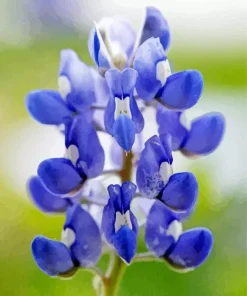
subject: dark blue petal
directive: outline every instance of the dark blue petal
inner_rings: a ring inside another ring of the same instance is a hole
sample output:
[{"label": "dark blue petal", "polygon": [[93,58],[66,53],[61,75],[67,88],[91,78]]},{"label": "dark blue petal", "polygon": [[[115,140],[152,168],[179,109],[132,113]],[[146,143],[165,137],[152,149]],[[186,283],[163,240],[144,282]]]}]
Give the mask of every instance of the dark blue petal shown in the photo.
[{"label": "dark blue petal", "polygon": [[221,141],[223,137],[225,129],[225,120],[222,114],[216,112],[212,112],[199,117],[192,121],[192,125],[186,141],[182,148],[184,150],[188,153],[194,155],[204,155],[208,154],[212,152],[217,148]]},{"label": "dark blue petal", "polygon": [[94,94],[94,82],[93,77],[91,72],[91,68],[82,62],[80,60],[76,53],[71,50],[62,50],[61,53],[60,78],[63,76],[67,78],[70,84],[71,91],[67,94],[66,99],[69,105],[73,107],[77,112],[84,112],[85,108],[89,106],[96,101]]},{"label": "dark blue petal", "polygon": [[66,221],[64,226],[64,230],[69,229],[75,232],[75,242],[70,246],[72,256],[75,260],[79,262],[81,266],[86,267],[90,267],[95,265],[98,261],[100,257],[101,253],[101,237],[99,229],[95,221],[90,214],[79,205],[75,205],[72,207],[68,208],[67,213]]},{"label": "dark blue petal", "polygon": [[163,204],[159,201],[156,201],[153,205],[148,214],[147,219],[145,231],[145,241],[149,250],[155,253],[157,257],[163,256],[166,252],[178,239],[181,233],[182,229],[181,225],[175,213],[170,210]]},{"label": "dark blue petal", "polygon": [[188,133],[187,129],[182,125],[180,121],[182,114],[182,112],[178,112],[170,110],[166,108],[160,104],[158,104],[157,107],[156,119],[159,126],[159,134],[167,133],[171,135],[172,139],[172,149],[175,150],[179,149],[181,146]]},{"label": "dark blue petal", "polygon": [[67,139],[66,144],[68,149],[70,145],[74,145],[77,147],[79,154],[79,158],[74,160],[77,168],[83,173],[87,175],[87,177],[95,177],[99,175],[103,170],[105,158],[103,149],[101,145],[97,134],[93,126],[89,122],[85,121],[83,116],[78,116],[74,121],[71,127],[68,140]]},{"label": "dark blue petal", "polygon": [[116,140],[121,147],[128,153],[131,149],[134,143],[135,137],[135,132],[136,132],[134,123],[133,122],[127,115],[121,114],[114,123],[113,128],[113,135]]},{"label": "dark blue petal", "polygon": [[113,244],[119,256],[124,259],[127,263],[130,263],[132,259],[136,252],[137,244],[137,239],[136,235],[130,228],[125,225],[119,229],[119,230],[114,237],[113,242]]},{"label": "dark blue petal", "polygon": [[33,91],[28,94],[26,98],[26,105],[29,112],[34,119],[43,124],[58,125],[63,123],[65,118],[72,116],[72,111],[70,111],[58,92],[50,90],[36,90],[38,91]]},{"label": "dark blue petal", "polygon": [[55,276],[60,274],[65,273],[72,269],[74,265],[71,258],[70,253],[66,246],[60,242],[48,239],[42,236],[37,236],[32,243],[32,253],[35,260],[40,269],[44,272],[51,276]]},{"label": "dark blue petal", "polygon": [[162,14],[157,8],[153,7],[147,7],[146,10],[146,18],[142,33],[140,45],[148,39],[152,37],[159,38],[162,45],[165,51],[168,47],[170,42],[170,35],[168,23]]},{"label": "dark blue petal", "polygon": [[124,213],[130,209],[130,205],[131,201],[134,196],[136,192],[137,187],[136,186],[134,183],[127,181],[122,184],[121,189],[122,205],[123,211]]},{"label": "dark blue petal", "polygon": [[158,78],[157,73],[157,65],[158,63],[166,60],[165,52],[158,38],[151,38],[146,41],[138,48],[133,65],[134,69],[138,72],[138,75],[136,85],[136,90],[138,94],[143,100],[148,101],[152,100],[163,86],[163,81]]},{"label": "dark blue petal", "polygon": [[194,268],[202,264],[206,260],[208,256],[211,251],[213,243],[213,238],[212,234],[208,229],[204,228],[196,228],[185,232],[181,235],[177,243],[172,251],[167,258],[169,263],[174,267],[178,269]]},{"label": "dark blue petal", "polygon": [[113,203],[115,211],[118,211],[123,214],[124,212],[122,206],[121,186],[117,184],[115,185],[112,184],[107,187],[107,188],[110,198]]},{"label": "dark blue petal", "polygon": [[[171,153],[168,148],[168,145],[166,145],[165,150],[158,136],[153,136],[145,143],[145,147],[142,152],[140,158],[138,165],[136,176],[137,185],[142,194],[149,198],[153,198],[158,195],[165,185],[164,181],[160,173],[160,167],[163,162],[165,162],[168,164],[172,164],[173,159]],[[167,135],[164,137],[168,137]]]},{"label": "dark blue petal", "polygon": [[176,211],[185,211],[194,206],[198,193],[198,184],[196,179],[193,174],[188,172],[180,173],[173,174],[170,178],[168,183],[164,189],[162,195],[161,200],[169,207]]},{"label": "dark blue petal", "polygon": [[165,106],[172,109],[184,110],[190,108],[195,105],[198,101],[202,93],[203,89],[203,78],[201,73],[195,70],[187,70],[173,74],[167,78],[167,80],[163,88],[159,92],[156,97],[160,99]]},{"label": "dark blue petal", "polygon": [[41,179],[43,184],[48,188],[48,190],[55,194],[64,195],[79,190],[82,184],[83,180],[79,174],[76,169],[72,164],[70,160],[62,158],[53,158],[51,159],[45,160],[41,162],[38,168],[38,175]]},{"label": "dark blue petal", "polygon": [[66,208],[72,203],[66,198],[62,198],[61,196],[55,195],[50,192],[45,188],[40,179],[40,178],[35,176],[30,179],[28,183],[28,189],[32,200],[38,208],[45,212],[49,213],[58,212],[65,212]]}]

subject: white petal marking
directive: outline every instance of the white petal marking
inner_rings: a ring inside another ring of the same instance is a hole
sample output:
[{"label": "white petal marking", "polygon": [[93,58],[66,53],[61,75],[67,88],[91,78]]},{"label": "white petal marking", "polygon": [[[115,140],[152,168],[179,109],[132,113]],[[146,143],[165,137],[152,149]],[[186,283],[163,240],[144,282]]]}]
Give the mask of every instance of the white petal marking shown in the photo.
[{"label": "white petal marking", "polygon": [[171,74],[171,71],[168,59],[161,61],[156,64],[156,78],[161,82],[162,86],[164,85],[167,79]]},{"label": "white petal marking", "polygon": [[117,97],[115,97],[115,106],[114,119],[116,120],[121,114],[125,114],[126,115],[130,118],[131,118],[130,103],[130,98],[128,97],[121,99]]},{"label": "white petal marking", "polygon": [[58,88],[61,95],[63,99],[66,99],[67,95],[71,92],[71,86],[70,82],[67,77],[62,75],[58,79]]},{"label": "white petal marking", "polygon": [[160,169],[160,174],[164,183],[166,184],[168,181],[170,177],[173,173],[173,169],[171,165],[167,162],[163,162],[162,164],[161,162]]},{"label": "white petal marking", "polygon": [[68,149],[67,150],[67,158],[75,165],[79,157],[79,153],[78,148],[74,145],[70,145]]},{"label": "white petal marking", "polygon": [[132,225],[130,217],[130,211],[128,211],[124,214],[119,213],[121,212],[116,212],[115,228],[115,232],[116,232],[124,225],[128,226],[131,230],[132,229]]},{"label": "white petal marking", "polygon": [[66,229],[62,231],[62,236],[61,240],[69,249],[75,241],[76,237],[75,232],[71,229],[70,228],[66,228]]},{"label": "white petal marking", "polygon": [[166,232],[166,234],[169,236],[170,235],[174,238],[175,242],[177,241],[182,233],[183,229],[182,228],[182,223],[176,220],[174,220],[169,226]]},{"label": "white petal marking", "polygon": [[191,127],[191,123],[187,118],[185,112],[185,111],[181,113],[180,117],[179,121],[180,119],[180,124],[188,131],[190,131]]}]

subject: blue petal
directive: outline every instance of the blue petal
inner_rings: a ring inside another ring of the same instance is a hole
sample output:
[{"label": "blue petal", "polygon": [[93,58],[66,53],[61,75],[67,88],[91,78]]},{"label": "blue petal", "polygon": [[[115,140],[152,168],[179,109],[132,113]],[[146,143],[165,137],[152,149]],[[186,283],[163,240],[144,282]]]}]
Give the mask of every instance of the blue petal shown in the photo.
[{"label": "blue petal", "polygon": [[68,139],[66,142],[67,148],[71,145],[75,145],[78,149],[79,154],[79,158],[76,162],[77,168],[88,177],[95,177],[99,175],[103,170],[105,158],[104,151],[101,145],[97,134],[94,128],[91,124],[84,120],[84,116],[78,116],[74,121],[71,127]]},{"label": "blue petal", "polygon": [[116,105],[115,100],[113,96],[110,96],[107,106],[105,110],[104,119],[104,123],[107,134],[108,133],[112,135],[113,133],[113,126],[115,121],[114,116],[115,111],[116,107]]},{"label": "blue petal", "polygon": [[208,154],[212,152],[217,148],[221,141],[223,137],[225,130],[225,120],[222,114],[216,112],[212,112],[199,117],[192,121],[192,125],[186,141],[182,148],[184,150],[189,154],[200,155],[204,155]]},{"label": "blue petal", "polygon": [[184,110],[190,108],[195,105],[198,101],[202,93],[203,89],[203,78],[201,73],[195,70],[186,70],[186,71],[175,73],[168,77],[166,82],[163,88],[159,92],[156,97],[160,99],[163,104],[167,107],[173,109]]},{"label": "blue petal", "polygon": [[143,100],[148,101],[152,100],[156,95],[162,87],[162,82],[158,79],[156,74],[158,62],[167,60],[166,59],[165,53],[161,44],[158,38],[151,38],[146,41],[138,48],[133,65],[134,69],[138,72],[138,75],[136,85],[136,90],[138,94]]},{"label": "blue petal", "polygon": [[108,243],[112,244],[114,238],[115,232],[115,228],[116,212],[112,198],[109,198],[107,205],[104,207],[102,219],[102,226],[101,224],[102,231]]},{"label": "blue petal", "polygon": [[79,58],[75,52],[71,50],[62,50],[61,54],[60,77],[65,76],[69,80],[71,88],[71,92],[67,94],[66,99],[69,105],[73,107],[77,112],[82,112],[96,101],[94,94],[94,82],[91,71],[91,68],[82,62],[81,62]]},{"label": "blue petal", "polygon": [[[137,184],[142,194],[149,198],[154,198],[160,193],[164,186],[164,182],[160,173],[160,166],[163,162],[167,162],[168,164],[172,164],[173,160],[171,153],[171,149],[164,149],[159,137],[157,136],[153,136],[145,142],[145,147],[142,152],[140,158],[137,170],[136,177]],[[168,148],[168,145],[165,147]]]},{"label": "blue petal", "polygon": [[121,147],[128,153],[131,149],[134,143],[135,137],[135,132],[136,132],[134,123],[133,122],[129,117],[123,114],[121,114],[114,123],[113,128],[113,135],[116,140]]},{"label": "blue petal", "polygon": [[211,251],[213,243],[213,238],[212,234],[208,229],[202,228],[196,228],[185,232],[181,235],[177,243],[172,251],[167,258],[169,263],[174,267],[178,269],[194,268],[202,264],[206,260],[208,256]]},{"label": "blue petal", "polygon": [[124,213],[130,209],[130,204],[132,199],[133,199],[136,192],[137,186],[133,183],[128,181],[123,183],[122,184],[121,189],[121,193],[122,205],[123,211]]},{"label": "blue petal", "polygon": [[157,8],[153,7],[147,7],[146,10],[146,17],[145,22],[142,33],[140,45],[148,39],[152,37],[159,38],[162,45],[165,51],[168,47],[170,42],[170,35],[168,23],[162,14]]},{"label": "blue petal", "polygon": [[110,94],[109,93],[109,88],[106,81],[99,73],[99,72],[94,69],[95,68],[90,67],[91,75],[94,84],[93,91],[94,93],[93,98],[95,98],[93,104],[95,106],[104,107],[107,105],[109,98]]},{"label": "blue petal", "polygon": [[37,90],[29,93],[26,98],[26,106],[29,112],[34,119],[43,124],[56,125],[62,124],[65,118],[72,116],[72,111],[70,111],[58,92],[50,90]]},{"label": "blue petal", "polygon": [[122,84],[122,72],[118,69],[114,68],[109,70],[105,73],[105,78],[110,89],[114,97],[122,98],[123,93]]},{"label": "blue petal", "polygon": [[35,260],[40,269],[44,272],[51,276],[55,276],[60,274],[65,273],[72,269],[74,265],[71,258],[70,253],[66,246],[60,242],[48,239],[42,236],[37,236],[32,243],[32,253]]},{"label": "blue petal", "polygon": [[79,205],[75,205],[72,207],[68,208],[66,221],[64,227],[65,231],[68,228],[74,231],[76,239],[74,243],[70,246],[72,256],[75,260],[79,262],[81,266],[86,267],[90,267],[95,265],[98,261],[101,255],[101,237],[99,229],[95,221],[90,214]]},{"label": "blue petal", "polygon": [[108,50],[107,49],[102,38],[102,37],[101,33],[97,24],[95,24],[95,26],[91,31],[89,37],[88,45],[89,53],[91,57],[94,62],[98,67],[106,69],[111,67],[111,61]]},{"label": "blue petal", "polygon": [[72,164],[70,160],[62,158],[53,158],[51,159],[45,160],[41,162],[38,168],[38,175],[41,179],[43,184],[48,188],[48,190],[55,194],[62,195],[70,193],[76,191],[78,191],[82,184],[84,180],[79,174],[76,169]]},{"label": "blue petal", "polygon": [[136,252],[137,244],[137,239],[136,235],[130,228],[125,225],[119,229],[119,230],[114,237],[113,242],[113,244],[119,256],[123,258],[127,263],[130,263],[132,259]]},{"label": "blue petal", "polygon": [[140,133],[143,130],[144,126],[144,119],[142,114],[137,104],[136,100],[132,95],[130,98],[130,109],[132,117],[132,119],[135,125],[136,133]]},{"label": "blue petal", "polygon": [[43,211],[48,213],[59,212],[65,212],[66,208],[72,203],[66,198],[62,198],[61,196],[55,195],[48,191],[44,186],[41,181],[39,177],[33,177],[29,180],[28,185],[29,192],[32,200],[39,209]]},{"label": "blue petal", "polygon": [[198,184],[196,179],[193,174],[188,172],[178,173],[172,175],[163,191],[161,199],[167,206],[176,211],[185,211],[194,206],[198,193]]},{"label": "blue petal", "polygon": [[138,74],[137,71],[131,68],[125,68],[121,74],[122,88],[123,97],[130,96],[132,95],[135,87]]},{"label": "blue petal", "polygon": [[176,214],[170,210],[163,204],[159,201],[156,201],[153,205],[148,214],[147,219],[145,231],[145,241],[149,250],[155,253],[157,257],[163,256],[166,252],[176,241],[177,237],[175,237],[176,233],[167,233],[167,231],[172,222],[178,221]]},{"label": "blue petal", "polygon": [[114,208],[115,212],[119,211],[119,212],[123,214],[124,212],[123,208],[122,207],[123,198],[122,197],[121,186],[117,184],[116,185],[111,184],[107,187],[110,198],[111,202],[112,201]]},{"label": "blue petal", "polygon": [[181,146],[188,133],[187,129],[181,124],[180,119],[182,112],[178,112],[170,110],[166,108],[160,104],[158,104],[157,107],[156,119],[159,126],[159,134],[167,133],[171,135],[172,139],[172,149],[175,150],[179,149]]}]

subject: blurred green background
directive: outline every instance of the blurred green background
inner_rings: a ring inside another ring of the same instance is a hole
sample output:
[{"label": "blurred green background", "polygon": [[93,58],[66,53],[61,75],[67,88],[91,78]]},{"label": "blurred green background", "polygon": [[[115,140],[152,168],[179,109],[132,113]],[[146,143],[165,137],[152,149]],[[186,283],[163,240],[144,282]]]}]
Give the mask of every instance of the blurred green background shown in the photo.
[{"label": "blurred green background", "polygon": [[[6,173],[9,161],[13,164],[23,142],[27,141],[26,134],[23,130],[23,121],[31,125],[38,125],[30,119],[24,105],[24,98],[28,91],[39,88],[57,88],[57,75],[60,49],[71,48],[77,51],[84,61],[91,63],[87,50],[85,35],[78,33],[69,38],[40,38],[21,48],[0,46],[0,99],[1,103],[0,118],[0,134],[1,138],[0,165],[0,295],[20,296],[29,295],[61,295],[86,296],[95,295],[91,285],[92,277],[89,273],[81,271],[71,280],[52,279],[41,272],[35,264],[31,256],[30,243],[35,235],[41,234],[54,238],[59,238],[64,219],[62,216],[48,216],[38,211],[29,201],[25,192],[17,187],[16,180],[24,168],[19,166],[17,161],[12,173]],[[224,172],[218,170],[218,166],[201,166],[195,161],[189,166],[198,178],[200,191],[197,211],[186,224],[185,228],[197,226],[209,227],[214,234],[215,242],[212,254],[204,265],[189,274],[178,274],[170,271],[164,263],[136,263],[129,267],[121,285],[120,296],[131,295],[131,296],[174,295],[191,296],[195,295],[206,296],[246,296],[246,175],[244,170],[242,176],[243,181],[228,189],[227,185],[219,187],[215,182],[214,175],[222,175],[224,184]],[[169,56],[176,69],[196,68],[203,73],[205,81],[205,97],[215,92],[222,95],[213,98],[222,107],[228,105],[230,109],[240,108],[240,112],[246,112],[246,48],[242,46],[231,48],[220,47],[216,50],[201,49],[174,44]],[[230,152],[225,153],[226,170],[231,170],[231,163],[237,159]],[[27,164],[36,151],[31,147],[23,156]],[[246,156],[242,155],[242,162],[246,164]],[[227,119],[228,125],[231,125],[233,119]],[[139,248],[144,249],[142,240]],[[245,132],[242,136],[247,137]]]}]

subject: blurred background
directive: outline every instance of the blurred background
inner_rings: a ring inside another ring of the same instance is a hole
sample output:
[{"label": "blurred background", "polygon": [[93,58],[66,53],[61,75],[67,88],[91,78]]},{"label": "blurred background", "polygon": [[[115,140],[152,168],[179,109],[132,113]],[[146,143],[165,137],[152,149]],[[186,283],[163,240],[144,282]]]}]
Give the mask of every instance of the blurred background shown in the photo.
[{"label": "blurred background", "polygon": [[[140,263],[132,265],[126,272],[121,286],[120,295],[143,296],[161,295],[202,296],[246,296],[246,196],[247,172],[246,153],[247,149],[246,132],[246,8],[244,0],[184,0],[162,1],[155,0],[150,3],[160,8],[169,22],[172,34],[172,44],[168,56],[172,62],[176,71],[185,69],[194,68],[202,72],[205,80],[205,91],[199,104],[187,113],[190,119],[196,115],[210,111],[219,111],[225,114],[227,122],[225,138],[218,150],[209,156],[195,161],[187,160],[180,155],[175,156],[175,171],[189,170],[195,173],[199,180],[200,192],[197,210],[185,227],[204,226],[211,229],[215,237],[215,242],[212,254],[206,263],[192,273],[182,274],[173,273],[162,263]],[[56,89],[60,49],[69,48],[75,49],[84,61],[91,63],[87,49],[87,37],[93,21],[98,21],[103,16],[118,14],[128,17],[137,30],[144,13],[143,7],[149,1],[111,0],[92,1],[77,0],[0,0],[0,136],[1,140],[0,163],[0,294],[14,296],[25,295],[55,295],[90,296],[94,294],[91,284],[92,278],[91,274],[81,271],[70,281],[49,278],[38,269],[31,256],[30,244],[35,234],[42,234],[54,238],[59,238],[64,218],[59,216],[48,216],[38,211],[29,200],[25,188],[27,179],[35,173],[39,162],[46,158],[61,156],[64,151],[62,138],[54,127],[40,126],[29,117],[24,104],[25,95],[32,89],[47,88]],[[149,133],[153,131],[152,118],[150,117]],[[141,240],[140,249],[145,244]]]}]

